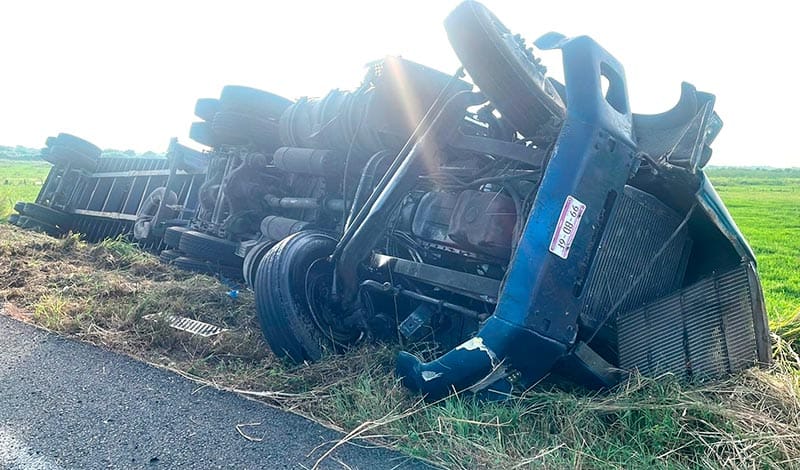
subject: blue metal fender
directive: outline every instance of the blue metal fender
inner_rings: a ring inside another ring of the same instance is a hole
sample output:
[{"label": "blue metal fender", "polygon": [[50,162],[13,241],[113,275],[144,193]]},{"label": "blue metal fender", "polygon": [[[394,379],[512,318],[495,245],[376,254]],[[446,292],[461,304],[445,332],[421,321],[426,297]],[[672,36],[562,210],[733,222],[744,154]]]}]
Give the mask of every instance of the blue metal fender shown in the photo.
[{"label": "blue metal fender", "polygon": [[[411,354],[400,352],[396,371],[408,388],[426,394],[429,401],[436,400],[455,391],[482,389],[504,376],[508,367],[518,370],[526,382],[534,382],[545,376],[559,359],[565,355],[575,343],[583,282],[588,272],[602,229],[604,216],[612,208],[615,197],[623,188],[637,162],[624,70],[620,63],[591,38],[584,36],[568,39],[556,33],[548,33],[535,43],[540,49],[562,49],[566,86],[567,116],[544,174],[532,209],[507,273],[496,310],[476,336],[432,362],[424,363]],[[603,76],[609,85],[603,94]]]}]

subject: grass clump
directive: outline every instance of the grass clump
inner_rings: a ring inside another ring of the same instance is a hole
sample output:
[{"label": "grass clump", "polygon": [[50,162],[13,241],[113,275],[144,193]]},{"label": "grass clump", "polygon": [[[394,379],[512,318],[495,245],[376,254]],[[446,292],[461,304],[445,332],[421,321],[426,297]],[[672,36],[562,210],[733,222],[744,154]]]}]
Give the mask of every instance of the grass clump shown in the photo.
[{"label": "grass clump", "polygon": [[48,329],[65,332],[73,332],[77,329],[78,316],[75,310],[75,306],[61,296],[62,295],[46,295],[37,302],[34,308],[33,315],[33,319],[39,324]]}]

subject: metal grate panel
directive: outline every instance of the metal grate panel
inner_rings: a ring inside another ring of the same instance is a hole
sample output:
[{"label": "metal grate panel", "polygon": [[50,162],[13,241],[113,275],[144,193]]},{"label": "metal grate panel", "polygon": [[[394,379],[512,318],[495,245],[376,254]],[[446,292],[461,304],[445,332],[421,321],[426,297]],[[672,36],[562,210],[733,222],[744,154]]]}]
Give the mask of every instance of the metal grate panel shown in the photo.
[{"label": "metal grate panel", "polygon": [[620,367],[627,370],[637,369],[644,375],[655,376],[668,372],[683,378],[692,377],[706,379],[720,377],[755,365],[758,361],[756,330],[753,297],[758,286],[752,286],[746,263],[733,270],[704,279],[671,295],[631,312],[621,315],[618,319],[618,346]]},{"label": "metal grate panel", "polygon": [[217,326],[197,320],[175,315],[150,314],[142,317],[142,318],[155,321],[156,319],[163,318],[172,328],[192,334],[204,337],[210,337],[221,333],[228,330]]}]

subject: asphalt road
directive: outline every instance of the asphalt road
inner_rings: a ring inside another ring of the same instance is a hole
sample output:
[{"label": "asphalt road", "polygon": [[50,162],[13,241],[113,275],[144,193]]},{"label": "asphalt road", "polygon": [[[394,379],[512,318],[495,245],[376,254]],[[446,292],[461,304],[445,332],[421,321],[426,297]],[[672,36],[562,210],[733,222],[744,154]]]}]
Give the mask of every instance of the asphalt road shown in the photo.
[{"label": "asphalt road", "polygon": [[[197,385],[181,377],[120,355],[41,331],[0,314],[0,469],[40,470],[130,468],[164,469],[181,468],[203,469],[220,468],[255,469],[311,468],[317,459],[340,435],[305,419],[232,394],[208,388],[198,390]],[[399,468],[406,469],[427,468],[422,464],[385,449],[344,445],[323,462],[322,468],[382,469]],[[240,435],[236,425],[260,423],[260,425],[239,427],[245,434],[262,440],[254,443]]]}]

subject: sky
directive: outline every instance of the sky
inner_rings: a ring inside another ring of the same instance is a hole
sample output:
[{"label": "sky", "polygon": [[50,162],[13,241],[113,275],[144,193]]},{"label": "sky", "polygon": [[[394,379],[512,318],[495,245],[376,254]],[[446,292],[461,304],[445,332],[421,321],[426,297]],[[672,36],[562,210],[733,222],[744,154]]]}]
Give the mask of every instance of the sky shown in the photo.
[{"label": "sky", "polygon": [[[225,84],[249,85],[291,98],[324,95],[330,88],[355,89],[363,77],[365,63],[393,54],[451,73],[460,65],[448,42],[442,21],[458,2],[454,0],[357,1],[353,0],[324,1],[162,0],[115,1],[4,0],[0,5],[0,145],[43,146],[47,136],[63,132],[76,134],[108,149],[164,152],[172,136],[187,144],[196,98],[217,97]],[[551,30],[570,36],[590,35],[625,66],[631,108],[638,113],[659,113],[674,106],[683,80],[717,96],[716,109],[726,124],[713,146],[712,165],[800,167],[800,151],[794,141],[794,118],[800,105],[796,53],[800,38],[792,2],[670,1],[563,1],[549,2],[488,0],[483,1],[510,29],[531,41]],[[560,78],[560,53],[539,53],[555,78]]]}]

